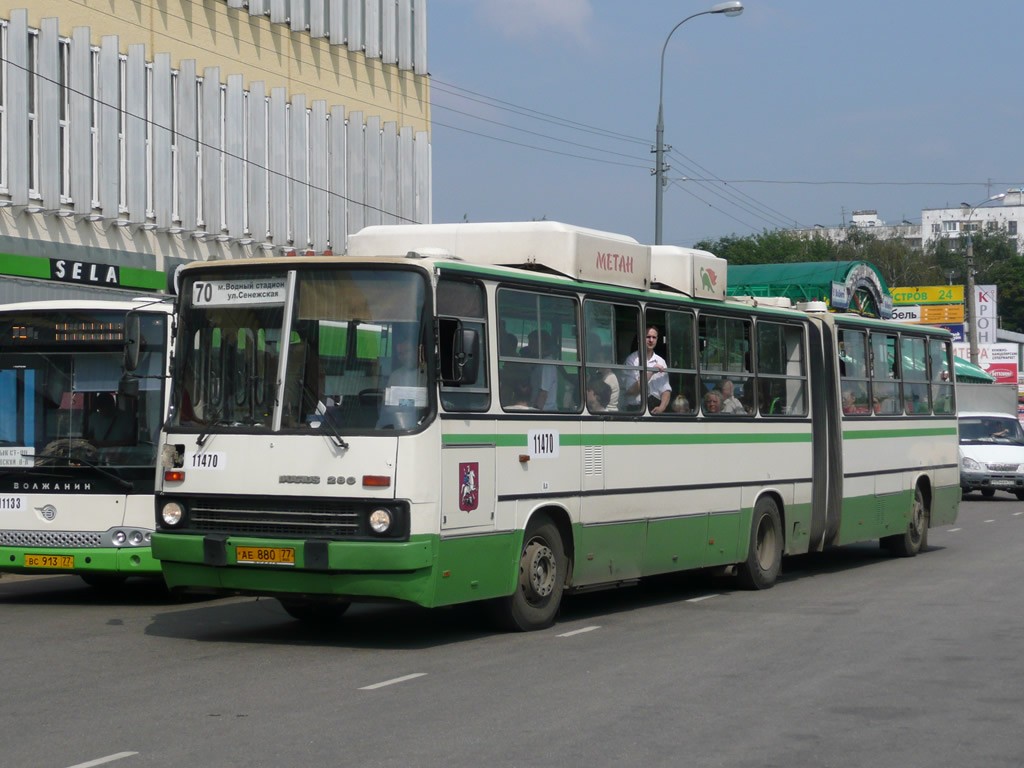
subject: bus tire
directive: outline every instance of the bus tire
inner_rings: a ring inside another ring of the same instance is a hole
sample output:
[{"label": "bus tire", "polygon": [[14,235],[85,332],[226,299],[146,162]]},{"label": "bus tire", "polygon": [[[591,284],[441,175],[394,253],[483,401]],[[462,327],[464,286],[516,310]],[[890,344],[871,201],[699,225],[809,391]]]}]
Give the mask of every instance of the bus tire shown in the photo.
[{"label": "bus tire", "polygon": [[783,542],[781,519],[777,504],[771,496],[762,496],[755,505],[751,522],[750,539],[746,561],[737,565],[737,575],[740,585],[747,589],[759,590],[769,588],[774,585],[781,570]]},{"label": "bus tire", "polygon": [[1024,501],[1024,491],[1015,491],[1015,495],[1018,500]]},{"label": "bus tire", "polygon": [[567,575],[567,561],[561,536],[556,525],[547,517],[531,520],[524,534],[515,591],[512,595],[496,600],[493,605],[495,619],[500,627],[513,631],[531,631],[546,628],[554,622],[559,608]]},{"label": "bus tire", "polygon": [[291,617],[305,624],[326,626],[337,623],[343,616],[350,606],[350,602],[342,601],[318,600],[306,600],[299,598],[278,598],[285,612]]},{"label": "bus tire", "polygon": [[926,506],[921,488],[919,486],[915,488],[911,511],[911,518],[906,530],[901,534],[882,538],[881,543],[884,548],[896,555],[902,557],[912,557],[927,550],[928,544],[928,538],[929,512]]}]

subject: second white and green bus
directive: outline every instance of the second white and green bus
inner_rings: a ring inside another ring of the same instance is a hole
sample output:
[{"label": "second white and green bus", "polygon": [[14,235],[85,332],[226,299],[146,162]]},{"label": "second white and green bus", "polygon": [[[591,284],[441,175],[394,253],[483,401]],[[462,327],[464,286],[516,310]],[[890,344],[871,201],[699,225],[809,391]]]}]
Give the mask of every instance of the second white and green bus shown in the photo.
[{"label": "second white and green bus", "polygon": [[159,577],[160,568],[150,549],[157,440],[166,406],[171,318],[169,303],[149,298],[138,300],[75,300],[30,302],[0,306],[0,572],[31,574],[75,573],[94,586],[114,587],[130,576]]},{"label": "second white and green bus", "polygon": [[505,626],[526,631],[553,623],[563,594],[689,569],[733,566],[745,587],[767,588],[777,581],[783,557],[874,539],[898,555],[913,556],[927,547],[928,528],[954,522],[960,498],[950,335],[944,331],[827,313],[823,306],[789,307],[787,301],[726,299],[727,263],[705,252],[640,244],[631,238],[550,222],[371,227],[351,237],[347,256],[282,258],[190,265],[182,270],[172,403],[163,434],[153,549],[170,587],[273,596],[296,618],[333,618],[354,601],[405,601],[428,607],[483,601]]}]

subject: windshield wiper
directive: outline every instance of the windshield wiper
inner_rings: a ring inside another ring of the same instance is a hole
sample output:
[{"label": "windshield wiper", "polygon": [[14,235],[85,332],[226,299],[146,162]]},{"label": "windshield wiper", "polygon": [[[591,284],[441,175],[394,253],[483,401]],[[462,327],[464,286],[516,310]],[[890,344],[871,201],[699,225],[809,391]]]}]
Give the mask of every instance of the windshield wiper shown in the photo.
[{"label": "windshield wiper", "polygon": [[115,473],[108,470],[86,458],[80,456],[73,459],[69,456],[67,459],[69,467],[72,460],[80,462],[86,466],[96,471],[102,475],[114,481],[122,487],[129,491],[134,490],[134,484],[130,481],[126,480]]},{"label": "windshield wiper", "polygon": [[325,403],[323,413],[318,412],[317,408],[321,403],[305,382],[302,383],[302,391],[308,403],[313,406],[313,414],[320,417],[320,423],[326,425],[331,433],[330,438],[337,448],[348,449],[349,445],[341,435]]}]

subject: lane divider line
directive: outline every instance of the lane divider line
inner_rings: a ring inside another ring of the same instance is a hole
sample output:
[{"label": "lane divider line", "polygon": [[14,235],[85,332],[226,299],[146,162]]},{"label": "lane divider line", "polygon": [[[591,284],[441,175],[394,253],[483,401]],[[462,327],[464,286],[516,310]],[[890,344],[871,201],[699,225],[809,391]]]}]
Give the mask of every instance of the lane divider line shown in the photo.
[{"label": "lane divider line", "polygon": [[582,628],[557,635],[557,637],[568,637],[592,631],[601,628],[598,626],[589,626]]},{"label": "lane divider line", "polygon": [[414,673],[411,674],[385,681],[359,688],[359,690],[374,690],[395,684],[403,682],[424,676],[428,673]]},{"label": "lane divider line", "polygon": [[127,751],[117,753],[104,757],[71,766],[68,768],[93,768],[93,766],[97,766],[139,754],[134,751]]},{"label": "lane divider line", "polygon": [[708,595],[700,596],[695,598],[687,599],[686,602],[695,603],[699,602],[719,596],[718,594],[710,594]]}]

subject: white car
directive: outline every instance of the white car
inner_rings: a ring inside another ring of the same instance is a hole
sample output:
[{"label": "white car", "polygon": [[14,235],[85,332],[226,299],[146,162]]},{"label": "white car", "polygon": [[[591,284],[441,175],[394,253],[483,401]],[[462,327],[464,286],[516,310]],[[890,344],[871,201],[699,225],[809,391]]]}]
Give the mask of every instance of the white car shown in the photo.
[{"label": "white car", "polygon": [[977,490],[987,497],[992,497],[997,490],[1015,494],[1019,500],[1024,500],[1024,430],[1015,416],[994,412],[961,412],[958,417],[959,431],[960,485],[964,494]]}]

